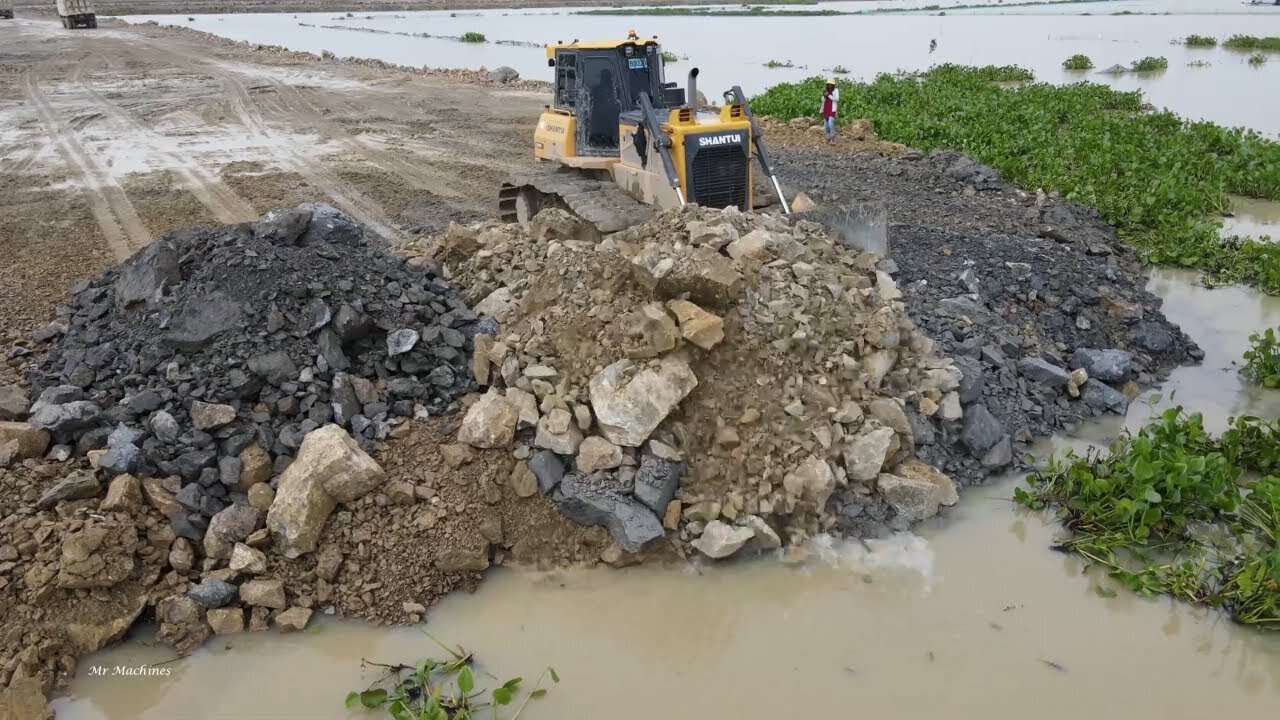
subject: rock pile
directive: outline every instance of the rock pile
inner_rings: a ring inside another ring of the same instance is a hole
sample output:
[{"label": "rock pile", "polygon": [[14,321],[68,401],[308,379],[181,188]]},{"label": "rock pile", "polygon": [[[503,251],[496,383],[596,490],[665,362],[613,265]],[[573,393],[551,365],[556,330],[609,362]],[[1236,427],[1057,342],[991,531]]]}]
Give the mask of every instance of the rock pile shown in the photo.
[{"label": "rock pile", "polygon": [[477,310],[498,319],[500,332],[476,337],[472,373],[488,392],[470,405],[459,427],[457,457],[467,456],[470,447],[508,449],[519,462],[509,480],[520,494],[547,493],[564,513],[581,523],[606,526],[620,549],[635,552],[675,529],[680,542],[714,558],[801,542],[808,536],[835,528],[841,515],[867,514],[861,533],[873,534],[923,519],[957,498],[950,478],[914,460],[914,408],[929,405],[957,437],[960,431],[959,371],[933,353],[933,342],[916,331],[903,308],[886,260],[833,245],[823,226],[766,216],[688,207],[594,242],[577,219],[559,210],[544,210],[527,227],[490,223],[474,228],[455,227],[434,242],[410,249],[438,262]]},{"label": "rock pile", "polygon": [[963,484],[980,482],[989,475],[1021,464],[1029,441],[1036,436],[1047,436],[1104,413],[1123,414],[1140,389],[1155,383],[1174,367],[1199,360],[1204,355],[1184,333],[1160,313],[1160,300],[1145,290],[1146,277],[1138,261],[1093,210],[1041,193],[1027,193],[1005,184],[996,171],[956,152],[909,153],[903,158],[786,151],[778,151],[784,175],[808,188],[827,205],[872,197],[886,203],[892,222],[889,241],[907,312],[961,371],[960,406],[919,407],[920,415],[930,411],[948,418],[963,408],[965,420],[958,432],[932,432],[914,416],[919,455]]},{"label": "rock pile", "polygon": [[[274,211],[255,224],[171,232],[123,264],[79,285],[43,336],[54,341],[46,359],[30,380],[37,400],[29,409],[3,411],[28,420],[0,424],[0,454],[19,459],[48,453],[56,458],[87,454],[105,480],[138,477],[119,491],[130,498],[139,491],[169,518],[176,535],[212,548],[208,557],[223,558],[262,523],[262,513],[271,505],[273,478],[285,472],[317,428],[347,437],[341,454],[348,456],[386,437],[404,418],[442,412],[473,385],[469,372],[473,335],[497,327],[474,312],[437,275],[367,246],[362,228],[345,215],[325,205],[305,205],[293,210]],[[45,491],[38,504],[48,508],[63,500],[97,495],[97,479],[72,475]],[[322,524],[324,498],[302,491],[314,517]],[[327,502],[348,501],[352,492],[328,490]],[[293,485],[283,482],[281,492],[294,500]]]}]

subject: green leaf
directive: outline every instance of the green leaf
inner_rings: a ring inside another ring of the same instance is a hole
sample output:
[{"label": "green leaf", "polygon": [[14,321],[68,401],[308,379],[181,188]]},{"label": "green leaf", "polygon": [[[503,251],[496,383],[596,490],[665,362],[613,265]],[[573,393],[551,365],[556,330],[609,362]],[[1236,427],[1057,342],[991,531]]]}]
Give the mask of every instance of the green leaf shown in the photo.
[{"label": "green leaf", "polygon": [[360,693],[356,691],[352,691],[347,694],[344,702],[347,709],[353,709],[359,706],[361,703]]},{"label": "green leaf", "polygon": [[1095,585],[1095,592],[1099,597],[1108,598],[1114,598],[1118,595],[1114,589],[1100,585]]},{"label": "green leaf", "polygon": [[522,681],[522,677],[517,677],[511,679],[504,683],[503,687],[510,689],[514,689],[520,685]]},{"label": "green leaf", "polygon": [[361,703],[364,707],[372,709],[380,707],[387,702],[388,696],[386,689],[376,688],[378,689],[367,690],[361,693],[359,697]]},{"label": "green leaf", "polygon": [[547,694],[547,689],[540,688],[533,691],[530,696],[533,698],[539,698]]},{"label": "green leaf", "polygon": [[1143,458],[1139,458],[1133,465],[1132,472],[1134,479],[1140,482],[1145,482],[1155,477],[1155,469],[1152,463]]},{"label": "green leaf", "polygon": [[509,688],[504,686],[495,689],[492,693],[493,700],[496,704],[504,706],[510,704],[513,698],[513,691]]},{"label": "green leaf", "polygon": [[414,720],[413,716],[408,707],[404,704],[403,700],[397,700],[389,706],[388,711],[389,715],[396,720]]},{"label": "green leaf", "polygon": [[1153,488],[1147,488],[1144,494],[1144,498],[1151,503],[1160,503],[1162,499],[1161,495]]},{"label": "green leaf", "polygon": [[555,669],[549,666],[548,668],[550,676],[555,683],[559,683],[560,679]]},{"label": "green leaf", "polygon": [[458,689],[464,694],[470,694],[474,688],[474,679],[470,667],[463,667],[458,676],[457,681]]}]

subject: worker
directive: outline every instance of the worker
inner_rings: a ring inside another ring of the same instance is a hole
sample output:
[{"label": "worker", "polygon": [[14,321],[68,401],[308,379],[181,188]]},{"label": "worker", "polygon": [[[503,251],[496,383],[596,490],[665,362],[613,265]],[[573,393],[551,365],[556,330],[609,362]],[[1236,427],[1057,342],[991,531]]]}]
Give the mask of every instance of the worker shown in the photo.
[{"label": "worker", "polygon": [[935,51],[937,46],[937,42],[936,37],[935,39],[931,39],[929,47],[929,53],[931,54]]},{"label": "worker", "polygon": [[834,77],[828,79],[822,97],[821,109],[826,135],[828,142],[833,141],[836,135],[836,126],[837,106],[839,98],[839,93]]}]

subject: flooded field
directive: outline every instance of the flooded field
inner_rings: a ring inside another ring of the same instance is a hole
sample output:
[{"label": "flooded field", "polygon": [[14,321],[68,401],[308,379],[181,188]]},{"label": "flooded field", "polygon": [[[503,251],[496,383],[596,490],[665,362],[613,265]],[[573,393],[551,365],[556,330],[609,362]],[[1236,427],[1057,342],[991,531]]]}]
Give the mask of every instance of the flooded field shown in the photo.
[{"label": "flooded field", "polygon": [[[868,79],[885,72],[921,70],[938,63],[1023,65],[1047,82],[1066,83],[1086,79],[1126,90],[1141,89],[1151,102],[1189,117],[1249,127],[1271,135],[1280,134],[1280,94],[1263,90],[1280,85],[1280,55],[1258,67],[1247,63],[1248,54],[1220,48],[1192,49],[1172,42],[1192,33],[1224,38],[1233,34],[1280,35],[1280,9],[1255,8],[1224,0],[1192,4],[1175,0],[1134,3],[1087,3],[946,15],[900,14],[817,17],[769,17],[585,16],[569,10],[387,13],[348,18],[337,13],[197,16],[141,16],[127,19],[183,25],[235,39],[318,53],[325,49],[341,56],[376,58],[412,66],[477,68],[509,65],[528,78],[551,79],[541,48],[503,45],[499,41],[542,43],[623,36],[628,28],[659,36],[667,49],[683,58],[668,68],[668,79],[683,82],[687,68],[700,67],[701,84],[711,97],[737,83],[753,94],[773,84],[821,74],[840,64],[851,71],[848,77]],[[1118,75],[1063,71],[1061,61],[1077,52],[1089,55],[1098,69],[1129,64],[1145,56],[1167,56],[1170,68],[1162,72]],[[1172,15],[1131,17],[1109,15],[1121,5],[1168,8]],[[460,36],[467,31],[483,31],[490,43],[462,43],[454,40],[368,32]],[[771,60],[793,64],[790,68],[763,68]],[[1233,11],[1252,8],[1254,15]]]},{"label": "flooded field", "polygon": [[[1280,639],[1238,627],[1218,615],[1163,598],[1149,601],[1121,590],[1111,598],[1107,578],[1081,572],[1079,560],[1048,550],[1057,526],[1008,502],[1015,478],[967,490],[958,506],[918,531],[862,550],[859,545],[819,546],[801,566],[765,560],[708,567],[646,568],[531,574],[509,569],[494,570],[476,594],[451,596],[429,616],[431,633],[474,651],[483,669],[496,675],[534,677],[547,663],[557,668],[564,681],[525,713],[530,718],[638,720],[659,717],[837,716],[851,707],[893,717],[1022,717],[1031,705],[1042,718],[1121,717],[1144,720],[1219,714],[1266,718],[1280,713]],[[283,717],[345,718],[342,696],[374,679],[360,670],[360,659],[409,663],[440,650],[413,628],[390,630],[320,619],[320,631],[282,636],[272,632],[222,639],[190,658],[170,663],[168,677],[95,677],[80,671],[70,697],[54,702],[60,720]],[[1221,429],[1232,414],[1280,414],[1280,394],[1245,385],[1234,370],[1249,330],[1280,323],[1280,301],[1238,288],[1210,290],[1197,286],[1189,273],[1157,271],[1150,287],[1166,300],[1165,311],[1206,349],[1202,366],[1179,369],[1157,393],[1204,412],[1210,428]],[[82,661],[81,668],[143,665],[171,660],[171,650],[147,646],[150,633],[143,627],[131,643]],[[1106,441],[1121,429],[1119,421],[1082,426],[1079,436],[1045,443],[1045,451]],[[1123,424],[1137,428],[1154,410],[1135,401]]]}]

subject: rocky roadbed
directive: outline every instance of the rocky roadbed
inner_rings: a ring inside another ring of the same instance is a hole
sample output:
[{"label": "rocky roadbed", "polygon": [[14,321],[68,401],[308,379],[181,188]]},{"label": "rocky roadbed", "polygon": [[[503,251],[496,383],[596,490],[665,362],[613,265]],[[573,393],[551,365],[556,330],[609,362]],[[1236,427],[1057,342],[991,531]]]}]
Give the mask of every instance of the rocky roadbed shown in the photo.
[{"label": "rocky roadbed", "polygon": [[[1160,313],[1161,300],[1144,289],[1146,280],[1138,258],[1091,209],[1039,193],[1028,193],[1005,184],[997,172],[955,152],[908,152],[899,158],[868,154],[844,154],[787,147],[776,150],[778,170],[786,185],[803,188],[822,206],[876,199],[886,204],[890,220],[890,252],[909,315],[963,374],[960,395],[967,416],[958,445],[951,434],[918,433],[919,455],[966,485],[1010,466],[1022,466],[1029,440],[1073,429],[1082,421],[1106,413],[1123,414],[1138,391],[1166,377],[1171,368],[1200,361],[1204,353],[1176,326]],[[1081,385],[1079,371],[1093,379]]]}]

